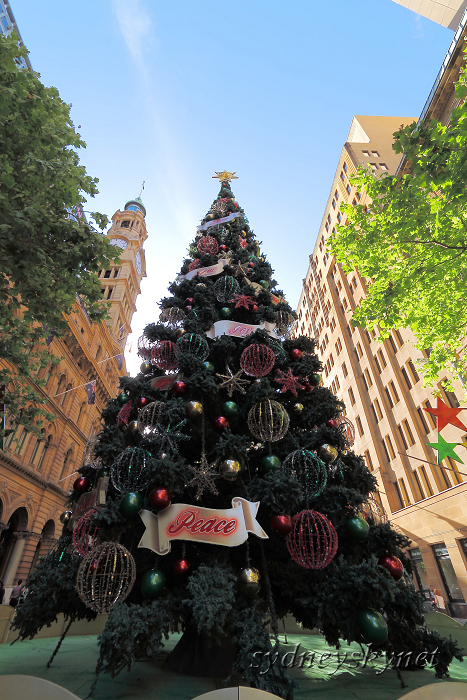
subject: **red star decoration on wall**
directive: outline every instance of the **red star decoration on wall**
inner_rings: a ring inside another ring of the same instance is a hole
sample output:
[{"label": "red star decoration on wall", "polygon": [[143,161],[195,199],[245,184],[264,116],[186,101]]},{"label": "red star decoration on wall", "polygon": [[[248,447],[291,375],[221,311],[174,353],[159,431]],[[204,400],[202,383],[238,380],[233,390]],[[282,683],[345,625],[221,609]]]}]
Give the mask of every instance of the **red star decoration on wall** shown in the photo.
[{"label": "red star decoration on wall", "polygon": [[242,249],[245,249],[247,247],[248,243],[248,241],[247,240],[240,237],[239,238],[239,243]]},{"label": "red star decoration on wall", "polygon": [[289,368],[286,374],[280,370],[278,370],[278,374],[281,377],[273,379],[276,382],[282,384],[282,388],[281,389],[282,393],[289,390],[297,397],[297,389],[302,389],[304,388],[302,384],[300,384],[301,377],[295,377],[292,373],[291,367]]},{"label": "red star decoration on wall", "polygon": [[235,304],[236,309],[242,307],[248,310],[250,305],[254,305],[254,301],[252,297],[242,294],[234,294],[230,301]]},{"label": "red star decoration on wall", "polygon": [[457,414],[464,409],[458,408],[452,408],[448,406],[439,398],[437,398],[437,409],[429,408],[422,409],[437,417],[437,426],[439,432],[448,424],[451,424],[465,431],[467,427],[457,418]]}]

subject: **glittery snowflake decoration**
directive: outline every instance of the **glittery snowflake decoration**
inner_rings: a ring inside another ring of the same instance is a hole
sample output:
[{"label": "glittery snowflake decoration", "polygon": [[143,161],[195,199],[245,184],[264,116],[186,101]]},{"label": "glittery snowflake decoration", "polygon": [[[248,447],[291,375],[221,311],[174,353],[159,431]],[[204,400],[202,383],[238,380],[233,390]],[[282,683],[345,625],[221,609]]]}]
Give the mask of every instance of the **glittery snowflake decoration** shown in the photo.
[{"label": "glittery snowflake decoration", "polygon": [[217,467],[219,460],[219,458],[209,465],[204,451],[201,456],[201,459],[197,466],[188,465],[188,469],[194,474],[193,478],[188,482],[187,486],[191,486],[196,487],[196,500],[200,500],[205,490],[207,490],[214,495],[218,495],[218,490],[213,481],[220,476]]},{"label": "glittery snowflake decoration", "polygon": [[177,441],[184,440],[189,440],[190,436],[186,435],[181,431],[187,422],[185,418],[172,428],[170,424],[166,426],[157,423],[154,430],[148,438],[159,446],[159,454],[163,453],[164,451],[169,450],[174,454],[178,454],[178,446]]},{"label": "glittery snowflake decoration", "polygon": [[290,366],[287,373],[278,370],[279,377],[274,379],[274,381],[282,385],[281,392],[283,393],[289,390],[297,397],[297,389],[304,389],[303,385],[300,383],[301,377],[295,377],[292,373]]},{"label": "glittery snowflake decoration", "polygon": [[243,386],[244,385],[249,385],[249,381],[241,378],[243,371],[242,369],[235,373],[234,373],[227,364],[226,369],[227,374],[223,375],[217,373],[216,376],[224,380],[219,386],[219,388],[225,388],[227,391],[230,398],[232,397],[234,391],[238,391],[243,394],[247,393]]},{"label": "glittery snowflake decoration", "polygon": [[236,309],[243,307],[248,310],[250,305],[252,305],[255,303],[252,297],[242,294],[234,294],[230,301],[234,304]]}]

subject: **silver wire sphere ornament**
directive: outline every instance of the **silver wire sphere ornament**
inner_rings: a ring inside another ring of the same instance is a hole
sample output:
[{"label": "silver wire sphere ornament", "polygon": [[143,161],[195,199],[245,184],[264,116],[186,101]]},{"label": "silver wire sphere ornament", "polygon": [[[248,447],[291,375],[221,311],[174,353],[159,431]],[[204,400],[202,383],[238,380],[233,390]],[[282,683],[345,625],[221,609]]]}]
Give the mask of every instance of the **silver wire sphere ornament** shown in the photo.
[{"label": "silver wire sphere ornament", "polygon": [[317,496],[322,492],[326,485],[327,479],[327,468],[323,461],[311,451],[302,449],[303,450],[297,450],[289,454],[285,459],[282,466],[284,470],[297,479],[304,489],[305,495],[312,498]]},{"label": "silver wire sphere ornament", "polygon": [[191,333],[186,333],[177,340],[176,345],[175,352],[178,358],[183,353],[195,356],[202,361],[205,360],[209,353],[209,346],[205,338],[199,334]]},{"label": "silver wire sphere ornament", "polygon": [[361,508],[364,519],[368,522],[371,518],[375,524],[383,524],[389,522],[388,516],[383,506],[373,496],[369,495],[366,501],[362,504]]},{"label": "silver wire sphere ornament", "polygon": [[143,334],[143,335],[138,338],[137,345],[137,354],[143,359],[149,361],[151,354],[152,343],[147,336]]},{"label": "silver wire sphere ornament", "polygon": [[338,536],[332,523],[324,515],[312,510],[305,510],[292,517],[292,529],[286,540],[287,548],[292,559],[301,566],[308,569],[322,569],[329,565],[337,552],[338,544]]},{"label": "silver wire sphere ornament", "polygon": [[234,277],[228,275],[218,279],[215,283],[213,289],[215,295],[217,300],[222,303],[228,303],[232,299],[233,295],[240,291],[240,286],[238,282]]},{"label": "silver wire sphere ornament", "polygon": [[185,316],[184,310],[178,307],[171,307],[167,309],[162,309],[159,318],[160,322],[165,323],[171,327],[176,327],[184,320]]},{"label": "silver wire sphere ornament", "polygon": [[150,360],[153,365],[162,370],[172,371],[177,369],[178,363],[175,351],[176,347],[174,342],[167,340],[160,341],[157,341],[152,348],[150,356]]},{"label": "silver wire sphere ornament", "polygon": [[294,322],[294,318],[289,312],[284,309],[277,310],[275,315],[276,317],[275,323],[276,329],[276,333],[280,336],[285,338],[289,338]]},{"label": "silver wire sphere ornament", "polygon": [[288,431],[290,419],[288,414],[284,407],[277,401],[267,399],[254,405],[250,410],[247,419],[249,430],[254,437],[263,442],[275,442],[283,438]]},{"label": "silver wire sphere ornament", "polygon": [[336,420],[340,429],[343,434],[347,445],[350,449],[354,445],[355,439],[355,428],[352,422],[345,416],[339,415]]},{"label": "silver wire sphere ornament", "polygon": [[149,482],[149,478],[146,468],[146,460],[149,454],[144,450],[137,447],[129,447],[117,457],[111,468],[111,479],[112,483],[117,490],[122,493],[132,492],[141,490],[145,488]]},{"label": "silver wire sphere ornament", "polygon": [[137,423],[137,428],[140,434],[144,437],[149,438],[153,435],[159,432],[159,426],[164,407],[164,403],[161,401],[156,401],[149,404],[139,411]]},{"label": "silver wire sphere ornament", "polygon": [[98,529],[94,522],[98,511],[95,509],[91,509],[80,518],[73,529],[73,545],[75,550],[80,556],[84,556],[94,548],[99,543]]},{"label": "silver wire sphere ornament", "polygon": [[95,448],[98,443],[98,435],[94,433],[88,440],[85,446],[83,456],[83,461],[85,466],[91,467],[97,470],[102,467],[102,459],[95,454]]},{"label": "silver wire sphere ornament", "polygon": [[117,602],[121,602],[125,600],[131,591],[136,577],[136,567],[134,559],[130,552],[121,544],[113,542],[105,542],[96,547],[85,556],[79,567],[76,584],[79,597],[87,607],[99,613],[106,613],[111,611]]}]

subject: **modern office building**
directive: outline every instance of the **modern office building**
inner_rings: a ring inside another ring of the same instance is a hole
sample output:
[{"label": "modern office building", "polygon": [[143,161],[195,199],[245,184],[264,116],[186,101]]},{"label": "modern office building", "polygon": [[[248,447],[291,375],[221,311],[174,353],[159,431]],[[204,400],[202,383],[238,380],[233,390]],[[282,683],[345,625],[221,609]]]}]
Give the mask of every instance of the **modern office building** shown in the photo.
[{"label": "modern office building", "polygon": [[[20,45],[23,45],[23,43],[20,32],[15,20],[10,3],[6,0],[0,0],[0,33],[7,36],[14,31],[18,34],[20,41]],[[32,69],[32,67],[28,57],[24,60],[22,60],[20,67]]]},{"label": "modern office building", "polygon": [[396,3],[449,29],[456,30],[467,7],[467,0],[392,0]]},{"label": "modern office building", "polygon": [[[0,577],[8,588],[19,577],[25,579],[39,558],[45,555],[61,532],[60,518],[73,483],[75,470],[81,466],[84,448],[89,438],[99,430],[101,412],[109,400],[117,395],[120,376],[127,375],[123,353],[142,279],[146,275],[143,245],[147,237],[144,203],[138,198],[127,202],[123,211],[115,212],[107,237],[119,250],[120,262],[99,273],[103,297],[110,302],[110,321],[93,324],[82,305],[77,301],[70,315],[66,317],[69,332],[49,343],[49,354],[62,358],[58,365],[51,364],[39,372],[39,377],[48,379],[45,386],[36,390],[43,396],[48,411],[54,415],[54,420],[44,426],[40,440],[20,426],[6,439],[4,449],[0,454]],[[95,380],[95,404],[88,404],[88,395],[84,385]],[[34,386],[34,377],[29,379]]]},{"label": "modern office building", "polygon": [[[355,116],[347,140],[343,147],[301,293],[294,333],[308,335],[316,340],[323,365],[323,382],[346,404],[346,414],[355,427],[355,452],[364,456],[368,467],[377,479],[379,498],[393,524],[412,540],[410,554],[416,570],[416,585],[423,591],[431,584],[443,591],[449,612],[455,617],[467,618],[467,448],[463,445],[455,448],[464,466],[447,457],[437,466],[437,454],[427,443],[437,443],[436,418],[423,409],[437,407],[432,388],[423,388],[417,365],[427,354],[414,348],[414,336],[409,329],[393,329],[390,338],[380,344],[375,333],[351,327],[352,312],[366,293],[366,282],[356,270],[346,275],[326,248],[326,242],[336,225],[346,221],[340,209],[342,202],[364,205],[366,195],[356,191],[348,179],[362,164],[371,167],[376,175],[406,171],[410,167],[392,151],[392,134],[400,125],[415,121],[407,118]],[[448,125],[451,111],[459,102],[454,93],[454,85],[463,62],[463,46],[467,32],[464,16],[419,119],[436,119]],[[440,376],[437,388],[447,407],[457,407],[465,395],[460,381],[455,383],[455,393],[447,393],[442,389]],[[448,443],[467,443],[467,430],[447,424],[441,435]],[[460,413],[460,419],[467,427],[467,419]]]}]

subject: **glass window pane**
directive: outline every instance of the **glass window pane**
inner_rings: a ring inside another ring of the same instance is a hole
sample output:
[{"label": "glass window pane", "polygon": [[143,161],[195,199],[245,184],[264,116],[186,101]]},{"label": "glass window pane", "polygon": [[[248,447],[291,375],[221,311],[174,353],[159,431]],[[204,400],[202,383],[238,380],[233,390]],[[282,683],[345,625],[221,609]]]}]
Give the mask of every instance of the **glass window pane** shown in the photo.
[{"label": "glass window pane", "polygon": [[458,583],[457,577],[453,567],[446,547],[443,543],[439,545],[434,545],[433,549],[440,572],[449,597],[450,601],[459,601],[464,602],[464,597]]}]

